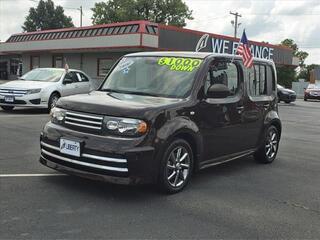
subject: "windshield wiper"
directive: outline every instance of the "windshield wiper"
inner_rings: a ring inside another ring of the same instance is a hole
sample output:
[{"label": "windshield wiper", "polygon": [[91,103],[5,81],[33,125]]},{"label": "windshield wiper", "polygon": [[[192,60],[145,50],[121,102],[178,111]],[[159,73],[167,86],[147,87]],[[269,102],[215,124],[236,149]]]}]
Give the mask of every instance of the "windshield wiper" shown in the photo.
[{"label": "windshield wiper", "polygon": [[100,89],[99,91],[109,92],[122,93],[126,93],[124,91],[112,89],[106,88],[108,89]]},{"label": "windshield wiper", "polygon": [[140,95],[148,96],[159,97],[159,95],[151,93],[144,92],[132,91],[120,90],[110,89],[106,88],[108,89],[101,89],[100,91],[112,92],[119,93],[129,94]]},{"label": "windshield wiper", "polygon": [[148,96],[159,97],[159,95],[151,93],[144,92],[132,91],[126,91],[125,93],[129,94],[140,95]]}]

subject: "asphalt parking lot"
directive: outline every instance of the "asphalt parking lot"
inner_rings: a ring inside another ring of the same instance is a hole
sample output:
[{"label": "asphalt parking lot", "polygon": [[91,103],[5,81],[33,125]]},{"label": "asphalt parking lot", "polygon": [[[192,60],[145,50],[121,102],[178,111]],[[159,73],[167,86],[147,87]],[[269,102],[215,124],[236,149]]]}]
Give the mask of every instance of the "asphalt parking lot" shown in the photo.
[{"label": "asphalt parking lot", "polygon": [[300,100],[292,104],[280,104],[280,113],[283,123],[283,132],[278,157],[272,165],[256,164],[251,156],[205,170],[194,176],[192,182],[183,192],[173,195],[163,195],[152,186],[118,186],[59,174],[38,164],[39,150],[39,134],[42,127],[50,118],[45,111],[20,109],[11,113],[5,113],[0,110],[0,239],[80,239],[123,238],[127,239],[174,238],[184,239],[191,238],[269,238],[288,238],[319,239],[320,233],[320,102],[304,102]]}]

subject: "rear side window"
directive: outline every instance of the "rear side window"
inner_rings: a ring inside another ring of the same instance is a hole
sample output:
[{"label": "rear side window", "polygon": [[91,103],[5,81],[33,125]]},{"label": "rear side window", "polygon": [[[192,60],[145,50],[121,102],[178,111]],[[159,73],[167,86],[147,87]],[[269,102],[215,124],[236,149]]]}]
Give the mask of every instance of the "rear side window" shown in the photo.
[{"label": "rear side window", "polygon": [[275,75],[273,72],[273,71],[272,67],[268,65],[267,67],[266,65],[267,73],[267,80],[270,84],[271,82],[271,84],[272,91],[275,91],[276,90],[276,86]]},{"label": "rear side window", "polygon": [[264,65],[255,64],[254,67],[247,70],[247,75],[249,86],[249,92],[250,96],[256,97],[261,96],[267,95],[267,75],[266,66]]},{"label": "rear side window", "polygon": [[77,72],[77,74],[76,72],[79,82],[88,82],[89,80],[88,79],[84,74],[80,73]]},{"label": "rear side window", "polygon": [[205,93],[211,85],[216,84],[223,84],[227,86],[229,88],[230,92],[230,97],[235,96],[238,90],[239,86],[239,80],[238,76],[239,76],[237,67],[234,63],[218,62],[211,66],[207,74],[206,79],[205,88]]}]

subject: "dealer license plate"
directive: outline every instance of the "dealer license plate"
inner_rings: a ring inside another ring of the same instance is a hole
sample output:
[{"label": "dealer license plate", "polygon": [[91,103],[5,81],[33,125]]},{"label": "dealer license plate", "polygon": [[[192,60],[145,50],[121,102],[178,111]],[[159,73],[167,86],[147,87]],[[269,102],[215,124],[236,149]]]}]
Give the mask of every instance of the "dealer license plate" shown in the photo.
[{"label": "dealer license plate", "polygon": [[5,96],[4,99],[5,102],[8,103],[14,103],[15,99],[15,97],[13,96]]},{"label": "dealer license plate", "polygon": [[61,138],[60,141],[60,152],[65,154],[75,156],[80,157],[81,152],[80,149],[80,142],[78,142]]}]

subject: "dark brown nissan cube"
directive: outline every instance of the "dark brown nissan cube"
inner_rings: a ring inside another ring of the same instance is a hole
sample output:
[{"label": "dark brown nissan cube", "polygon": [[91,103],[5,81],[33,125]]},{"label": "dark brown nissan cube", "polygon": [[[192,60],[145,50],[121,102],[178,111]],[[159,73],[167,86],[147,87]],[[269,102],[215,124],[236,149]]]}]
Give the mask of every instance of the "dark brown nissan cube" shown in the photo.
[{"label": "dark brown nissan cube", "polygon": [[122,184],[157,183],[163,190],[172,193],[182,190],[188,183],[193,173],[199,170],[245,156],[253,154],[257,162],[270,163],[276,158],[281,134],[281,123],[278,114],[275,65],[272,61],[254,59],[254,66],[249,69],[245,68],[240,57],[209,53],[175,52],[144,52],[125,55],[117,62],[98,89],[90,93],[61,98],[51,113],[52,119],[46,124],[41,135],[41,153],[40,162],[49,167],[65,173]]}]

